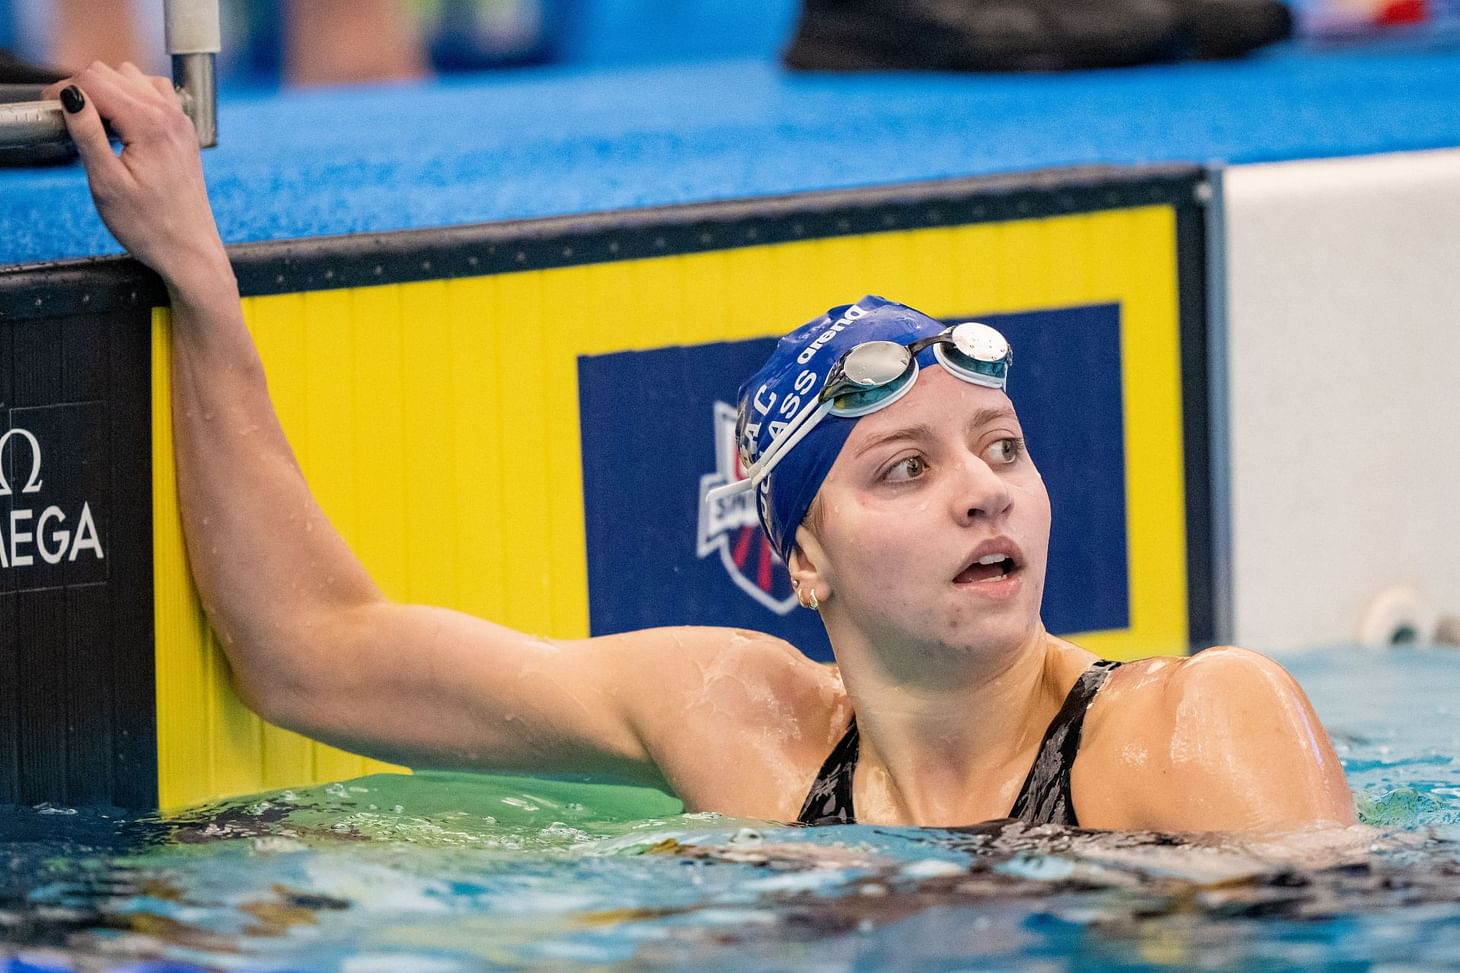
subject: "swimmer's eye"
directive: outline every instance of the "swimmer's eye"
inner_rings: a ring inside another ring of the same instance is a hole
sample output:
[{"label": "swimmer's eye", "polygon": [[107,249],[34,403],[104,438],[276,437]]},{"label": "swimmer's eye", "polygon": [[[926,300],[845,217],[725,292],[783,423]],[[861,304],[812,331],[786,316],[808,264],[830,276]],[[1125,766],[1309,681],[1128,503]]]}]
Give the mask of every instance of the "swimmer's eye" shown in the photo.
[{"label": "swimmer's eye", "polygon": [[924,475],[927,470],[927,463],[921,456],[910,456],[893,463],[882,476],[884,480],[890,482],[906,482],[917,479]]},{"label": "swimmer's eye", "polygon": [[1025,452],[1025,443],[1022,437],[1006,437],[998,440],[990,446],[986,453],[986,460],[992,466],[1005,466],[1014,464]]}]

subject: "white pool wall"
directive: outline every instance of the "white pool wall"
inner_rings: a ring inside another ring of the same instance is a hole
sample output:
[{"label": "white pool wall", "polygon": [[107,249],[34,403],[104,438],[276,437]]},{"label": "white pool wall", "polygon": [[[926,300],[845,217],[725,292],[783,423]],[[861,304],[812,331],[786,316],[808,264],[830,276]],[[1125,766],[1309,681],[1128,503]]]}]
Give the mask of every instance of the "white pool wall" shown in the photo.
[{"label": "white pool wall", "polygon": [[[1388,613],[1411,597],[1422,626],[1447,613],[1460,614],[1460,149],[1229,168],[1223,175],[1226,299],[1231,638],[1241,645],[1277,649],[1357,638],[1376,599],[1389,595]],[[1394,601],[1396,587],[1412,593]]]}]

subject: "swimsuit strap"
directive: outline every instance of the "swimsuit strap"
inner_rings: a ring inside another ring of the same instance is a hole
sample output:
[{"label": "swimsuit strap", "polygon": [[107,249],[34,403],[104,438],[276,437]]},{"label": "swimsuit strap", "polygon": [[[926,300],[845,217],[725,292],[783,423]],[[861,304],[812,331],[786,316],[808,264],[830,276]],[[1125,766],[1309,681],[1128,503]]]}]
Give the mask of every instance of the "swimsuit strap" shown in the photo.
[{"label": "swimsuit strap", "polygon": [[852,783],[860,752],[860,738],[854,715],[845,734],[823,764],[797,818],[797,823],[807,825],[846,824],[855,823],[852,800]]},{"label": "swimsuit strap", "polygon": [[1071,793],[1071,777],[1074,761],[1080,746],[1083,722],[1089,707],[1111,672],[1120,666],[1119,662],[1103,660],[1092,664],[1077,680],[1045,734],[1033,764],[1010,813],[1010,817],[1032,825],[1057,824],[1072,827],[1078,826]]},{"label": "swimsuit strap", "polygon": [[[1119,662],[1103,660],[1093,664],[1081,674],[1046,731],[1035,760],[1010,813],[1010,818],[1030,824],[1060,824],[1074,827],[1078,825],[1072,801],[1070,780],[1073,763],[1079,749],[1084,718],[1089,707],[1111,671],[1120,666]],[[855,824],[852,783],[860,752],[859,732],[854,716],[844,736],[823,764],[797,818],[797,823],[805,825]]]}]

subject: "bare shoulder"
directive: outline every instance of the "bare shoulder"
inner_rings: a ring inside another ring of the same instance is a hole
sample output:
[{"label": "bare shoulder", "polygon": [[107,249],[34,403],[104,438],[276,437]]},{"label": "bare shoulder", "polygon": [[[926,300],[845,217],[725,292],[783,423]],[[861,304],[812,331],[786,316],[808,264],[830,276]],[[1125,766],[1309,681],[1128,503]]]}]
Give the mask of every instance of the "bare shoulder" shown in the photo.
[{"label": "bare shoulder", "polygon": [[1092,709],[1091,743],[1109,784],[1103,796],[1092,796],[1089,802],[1122,823],[1107,826],[1157,828],[1167,830],[1243,830],[1296,827],[1319,823],[1352,823],[1352,798],[1329,740],[1302,688],[1277,662],[1245,649],[1225,645],[1179,659],[1151,659],[1126,665],[1111,678],[1099,711]]},{"label": "bare shoulder", "polygon": [[632,698],[625,701],[638,734],[670,788],[693,808],[711,808],[742,815],[783,819],[796,813],[785,802],[801,797],[810,775],[844,728],[849,709],[841,679],[834,668],[814,662],[790,644],[767,634],[735,629],[688,627],[637,631],[616,646],[612,637],[601,642],[613,664],[634,666],[643,678],[620,681]]},{"label": "bare shoulder", "polygon": [[[1115,722],[1148,725],[1153,716],[1190,718],[1244,710],[1269,712],[1274,704],[1307,702],[1299,684],[1275,661],[1256,652],[1233,646],[1210,648],[1188,657],[1154,657],[1125,664],[1111,676],[1100,700],[1120,705],[1106,707]],[[1253,725],[1244,721],[1239,729],[1248,730]]]},{"label": "bare shoulder", "polygon": [[641,683],[659,692],[676,687],[689,687],[699,693],[705,690],[740,692],[759,697],[770,691],[777,696],[818,697],[827,692],[840,692],[840,681],[833,668],[815,663],[787,641],[764,633],[734,628],[686,626],[648,629],[590,640],[594,652],[602,653],[603,664],[636,668],[646,676]]},{"label": "bare shoulder", "polygon": [[688,735],[701,730],[725,734],[742,725],[772,730],[784,724],[803,728],[833,719],[835,711],[844,704],[845,692],[834,668],[816,663],[786,641],[764,633],[730,628],[685,626],[650,629],[592,640],[597,665],[612,667],[643,738],[661,758]]},{"label": "bare shoulder", "polygon": [[1167,691],[1185,700],[1203,701],[1217,705],[1226,706],[1244,701],[1268,702],[1297,698],[1306,699],[1296,681],[1275,661],[1254,651],[1234,646],[1221,646],[1208,649],[1181,660],[1171,669]]}]

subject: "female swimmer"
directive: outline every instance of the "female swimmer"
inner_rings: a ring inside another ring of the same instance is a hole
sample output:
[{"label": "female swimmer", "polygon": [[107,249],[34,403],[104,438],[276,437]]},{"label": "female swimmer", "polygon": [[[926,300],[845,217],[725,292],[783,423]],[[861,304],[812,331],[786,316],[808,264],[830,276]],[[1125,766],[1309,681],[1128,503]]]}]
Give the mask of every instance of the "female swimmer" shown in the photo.
[{"label": "female swimmer", "polygon": [[[821,666],[772,636],[719,628],[652,629],[578,641],[546,641],[450,610],[388,601],[320,511],[280,429],[241,310],[235,279],[211,215],[193,134],[167,81],[96,64],[58,86],[102,218],[125,247],[162,276],[171,297],[177,475],[192,574],[245,701],[268,720],[355,751],[416,766],[577,774],[649,784],[677,794],[688,808],[767,819],[955,826],[1008,817],[1105,829],[1276,831],[1353,823],[1353,801],[1330,743],[1299,687],[1274,663],[1236,647],[1112,666],[1044,630],[1039,615],[1050,521],[1048,498],[1003,385],[1010,362],[998,333],[977,326],[953,332],[914,310],[872,298],[835,310],[790,334],[742,394],[740,435],[762,521],[788,565],[802,603],[821,612],[839,665]],[[103,117],[125,142],[119,156],[108,144]]]}]

